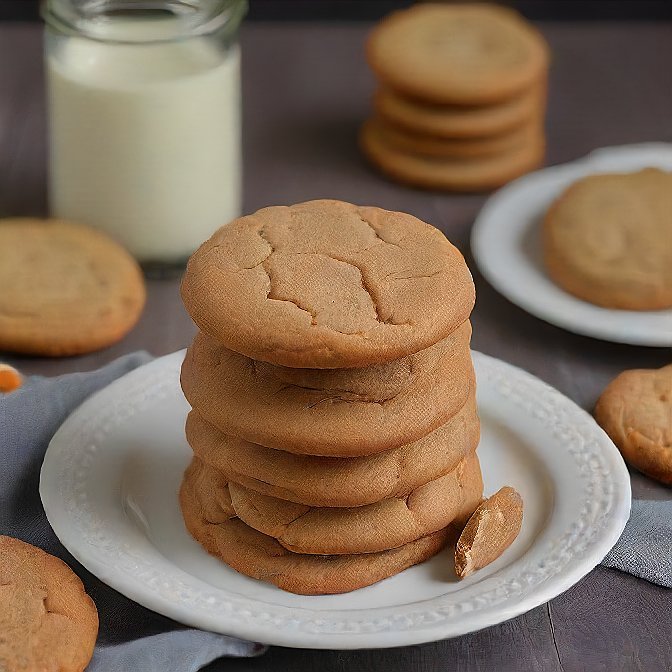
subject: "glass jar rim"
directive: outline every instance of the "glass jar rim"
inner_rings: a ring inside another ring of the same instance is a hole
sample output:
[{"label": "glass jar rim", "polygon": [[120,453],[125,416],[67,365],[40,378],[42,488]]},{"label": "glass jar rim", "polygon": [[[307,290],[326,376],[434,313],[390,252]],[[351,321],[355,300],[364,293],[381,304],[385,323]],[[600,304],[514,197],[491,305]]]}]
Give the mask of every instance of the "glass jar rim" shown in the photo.
[{"label": "glass jar rim", "polygon": [[[201,36],[205,36],[222,31],[232,34],[237,30],[248,8],[248,0],[84,0],[78,4],[70,0],[41,0],[41,15],[47,26],[61,33],[74,35],[108,43],[144,43],[171,42]],[[128,37],[110,36],[104,29],[112,20],[110,14],[128,14],[153,11],[162,11],[171,13],[178,18],[174,25],[174,33],[144,38],[139,36]]]}]

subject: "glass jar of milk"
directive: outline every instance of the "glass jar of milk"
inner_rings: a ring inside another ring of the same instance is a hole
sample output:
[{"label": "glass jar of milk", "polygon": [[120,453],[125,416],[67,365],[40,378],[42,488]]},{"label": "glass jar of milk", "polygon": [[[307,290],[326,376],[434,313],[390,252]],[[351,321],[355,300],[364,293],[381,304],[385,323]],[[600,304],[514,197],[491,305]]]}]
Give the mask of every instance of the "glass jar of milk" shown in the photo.
[{"label": "glass jar of milk", "polygon": [[99,227],[118,240],[148,267],[178,266],[220,226],[241,214],[241,145],[240,60],[237,33],[248,3],[244,0],[46,0],[42,8],[46,24],[46,68],[48,83],[50,142],[49,186],[51,215]]}]

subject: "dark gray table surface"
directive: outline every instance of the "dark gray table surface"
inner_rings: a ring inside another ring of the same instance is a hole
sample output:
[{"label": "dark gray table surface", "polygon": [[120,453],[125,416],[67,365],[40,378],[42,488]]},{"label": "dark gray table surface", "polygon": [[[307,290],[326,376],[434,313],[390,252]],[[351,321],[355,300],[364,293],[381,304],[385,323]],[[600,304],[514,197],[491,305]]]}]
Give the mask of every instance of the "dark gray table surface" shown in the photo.
[{"label": "dark gray table surface", "polygon": [[[468,250],[469,229],[485,195],[449,195],[419,191],[393,184],[369,169],[356,148],[356,130],[369,111],[374,82],[364,62],[363,45],[368,25],[251,24],[243,30],[244,82],[245,211],[320,197],[331,197],[407,211],[441,228],[465,254],[475,276],[478,298],[473,317],[475,348],[523,367],[589,409],[606,383],[624,368],[661,366],[672,359],[669,350],[611,344],[568,333],[530,316],[497,294],[479,275]],[[614,570],[598,568],[572,588],[549,603],[509,622],[460,638],[400,649],[341,652],[274,648],[261,659],[214,663],[208,670],[310,671],[355,670],[417,671],[480,670],[506,672],[510,670],[579,671],[672,670],[672,592]],[[672,141],[672,23],[588,23],[542,24],[553,51],[548,118],[548,164],[554,164],[580,157],[596,147],[646,141]],[[45,119],[40,29],[36,25],[7,24],[0,27],[0,216],[45,215]],[[95,368],[123,353],[142,348],[158,356],[186,346],[195,330],[182,308],[175,281],[149,281],[149,302],[140,323],[122,342],[101,352],[75,359],[6,358],[27,373],[54,374]],[[633,474],[634,495],[646,498],[672,498],[672,491]]]}]

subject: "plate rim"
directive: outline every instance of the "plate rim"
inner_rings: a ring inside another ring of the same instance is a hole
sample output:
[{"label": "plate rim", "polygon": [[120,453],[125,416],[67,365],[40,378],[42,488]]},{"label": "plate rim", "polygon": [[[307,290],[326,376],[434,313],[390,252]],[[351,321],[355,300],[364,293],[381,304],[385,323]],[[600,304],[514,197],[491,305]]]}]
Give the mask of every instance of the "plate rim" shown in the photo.
[{"label": "plate rim", "polygon": [[[638,311],[607,309],[582,300],[553,285],[564,299],[582,311],[588,311],[594,316],[593,320],[576,319],[570,311],[561,313],[547,305],[539,295],[529,293],[504,267],[505,258],[500,261],[492,254],[489,240],[491,229],[499,229],[496,213],[502,205],[514,202],[532,185],[560,180],[566,175],[579,179],[586,175],[600,172],[635,171],[634,163],[654,165],[658,158],[658,165],[672,171],[672,143],[645,143],[640,144],[598,148],[587,155],[571,161],[546,167],[520,177],[502,188],[489,197],[474,220],[470,236],[470,249],[480,272],[487,281],[497,292],[532,316],[570,332],[610,342],[651,347],[672,347],[672,326],[667,334],[660,331],[652,332],[637,328],[644,318],[657,315],[668,316],[672,325],[672,308],[659,311]],[[605,315],[620,315],[625,320],[631,320],[635,327],[616,332],[609,322],[602,321]],[[528,230],[525,224],[505,230],[512,236]],[[537,272],[530,263],[529,268],[538,276]],[[622,163],[619,169],[613,162]]]},{"label": "plate rim", "polygon": [[[326,631],[318,627],[315,632],[281,629],[268,613],[262,624],[237,617],[225,624],[225,634],[275,645],[299,648],[336,649],[385,648],[417,644],[462,635],[508,620],[540,605],[568,589],[595,567],[617,541],[629,517],[631,492],[629,474],[617,449],[588,413],[558,391],[526,371],[490,356],[474,352],[475,361],[498,368],[514,378],[518,378],[559,400],[585,423],[589,419],[594,442],[609,465],[609,473],[613,480],[611,492],[613,506],[591,539],[592,547],[589,553],[558,574],[544,581],[532,592],[481,614],[476,624],[467,628],[445,627],[445,623],[429,624],[421,629],[366,631]],[[194,617],[193,608],[164,598],[159,590],[121,572],[98,560],[95,553],[89,553],[61,500],[55,502],[61,489],[51,487],[50,480],[58,471],[59,441],[80,424],[86,423],[88,413],[107,397],[112,397],[132,381],[141,381],[139,387],[146,386],[151,382],[148,372],[164,378],[173,360],[179,364],[185,354],[183,350],[159,358],[126,374],[90,397],[69,416],[53,437],[47,449],[40,475],[40,494],[48,520],[61,542],[77,561],[108,585],[147,608],[194,627],[224,632],[212,619],[201,613]],[[316,624],[325,617],[319,614],[336,614],[347,623],[349,615],[370,612],[376,613],[394,610],[409,611],[413,605],[379,607],[369,610],[312,610],[308,608],[272,605],[270,610],[298,611],[317,615]],[[206,585],[212,591],[213,586],[173,564],[176,575],[189,577],[189,582]],[[254,598],[247,598],[248,603],[268,604]],[[422,602],[441,600],[437,597]]]}]

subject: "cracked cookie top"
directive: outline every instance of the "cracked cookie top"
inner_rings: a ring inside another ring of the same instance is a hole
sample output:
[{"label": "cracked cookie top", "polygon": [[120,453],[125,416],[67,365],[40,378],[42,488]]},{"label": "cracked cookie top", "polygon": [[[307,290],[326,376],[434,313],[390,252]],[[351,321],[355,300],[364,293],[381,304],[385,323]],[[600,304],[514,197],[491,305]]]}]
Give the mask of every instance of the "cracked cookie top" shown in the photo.
[{"label": "cracked cookie top", "polygon": [[290,367],[331,368],[359,367],[390,361],[424,349],[446,337],[468,318],[474,303],[473,281],[462,256],[440,231],[410,215],[331,200],[317,200],[290,206],[269,207],[238,219],[218,230],[190,259],[181,289],[185,306],[199,328],[230,349],[255,359]]}]

